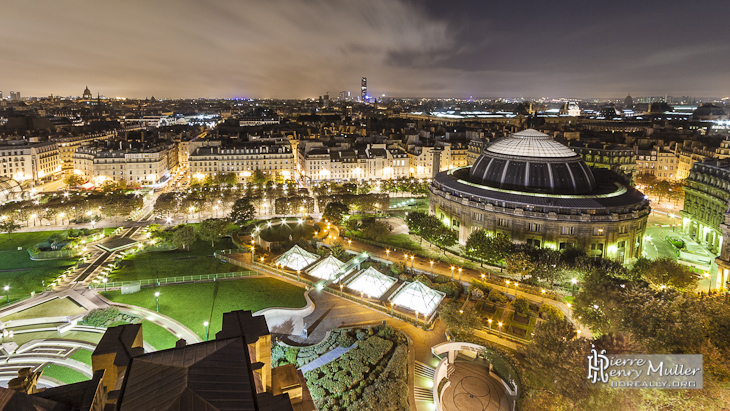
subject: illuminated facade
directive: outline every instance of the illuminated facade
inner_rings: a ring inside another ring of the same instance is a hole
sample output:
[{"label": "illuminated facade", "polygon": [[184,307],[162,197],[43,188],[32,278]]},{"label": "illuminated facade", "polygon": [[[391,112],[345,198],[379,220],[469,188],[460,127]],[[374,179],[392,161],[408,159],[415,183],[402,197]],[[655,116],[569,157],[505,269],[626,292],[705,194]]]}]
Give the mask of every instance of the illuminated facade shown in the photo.
[{"label": "illuminated facade", "polygon": [[473,231],[483,228],[489,232],[506,234],[515,242],[557,249],[578,248],[595,257],[601,256],[623,262],[627,262],[641,255],[642,241],[650,208],[642,193],[626,185],[618,175],[606,169],[590,169],[579,155],[545,134],[532,130],[524,130],[488,144],[473,166],[454,169],[435,175],[430,187],[430,212],[459,232],[459,240],[462,245]]},{"label": "illuminated facade", "polygon": [[61,172],[61,166],[58,147],[56,143],[48,142],[43,143],[17,144],[0,145],[0,176],[10,178],[20,182],[30,182],[39,183],[43,180],[48,178]]},{"label": "illuminated facade", "polygon": [[99,187],[105,180],[123,181],[130,186],[150,185],[158,184],[167,180],[178,164],[177,147],[175,143],[165,143],[146,149],[111,149],[104,147],[79,147],[73,155],[74,173],[84,176]]},{"label": "illuminated facade", "polygon": [[249,177],[253,171],[260,170],[266,175],[288,179],[292,177],[295,170],[295,163],[291,145],[287,139],[273,139],[269,140],[258,140],[233,147],[198,147],[188,156],[189,172],[194,179],[201,179],[208,175],[235,173],[241,178]]},{"label": "illuminated facade", "polygon": [[309,182],[332,181],[365,180],[395,179],[409,177],[411,164],[408,153],[396,146],[386,148],[386,144],[370,144],[357,149],[344,147],[334,149],[324,146],[319,142],[305,144],[299,143],[297,172],[302,179]]},{"label": "illuminated facade", "polygon": [[728,208],[728,200],[730,200],[730,160],[709,160],[707,161],[694,163],[684,186],[685,197],[683,209],[681,213],[683,220],[683,231],[712,250],[716,252],[722,249],[723,236],[719,225],[725,221],[724,215]]}]

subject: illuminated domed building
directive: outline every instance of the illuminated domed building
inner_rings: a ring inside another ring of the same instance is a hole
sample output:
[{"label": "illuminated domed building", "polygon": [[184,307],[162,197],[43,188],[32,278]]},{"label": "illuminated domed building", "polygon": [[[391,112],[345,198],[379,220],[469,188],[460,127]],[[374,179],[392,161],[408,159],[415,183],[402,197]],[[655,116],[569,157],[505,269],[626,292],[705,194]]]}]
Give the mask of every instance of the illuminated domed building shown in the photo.
[{"label": "illuminated domed building", "polygon": [[93,99],[93,96],[87,85],[84,91],[82,97],[82,99],[86,100],[90,100]]},{"label": "illuminated domed building", "polygon": [[574,247],[585,250],[590,256],[602,256],[624,262],[640,256],[642,240],[650,207],[643,194],[624,183],[622,178],[610,170],[589,168],[578,154],[545,134],[529,129],[506,137],[487,145],[472,166],[458,168],[437,174],[430,185],[430,211],[452,228],[458,230],[460,243],[464,244],[472,231],[479,229],[506,234],[515,242],[559,249]]}]

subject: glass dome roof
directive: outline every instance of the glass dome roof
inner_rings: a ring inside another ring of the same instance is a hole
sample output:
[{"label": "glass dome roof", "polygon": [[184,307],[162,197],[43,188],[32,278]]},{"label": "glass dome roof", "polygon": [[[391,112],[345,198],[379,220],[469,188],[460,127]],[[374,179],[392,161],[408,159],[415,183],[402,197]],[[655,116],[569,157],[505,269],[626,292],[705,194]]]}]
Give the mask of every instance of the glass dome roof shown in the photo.
[{"label": "glass dome roof", "polygon": [[596,189],[596,183],[592,172],[579,155],[564,145],[555,141],[548,135],[532,129],[528,129],[497,140],[486,147],[471,168],[469,178],[470,182],[498,188],[522,191],[561,194],[588,194]]},{"label": "glass dome roof", "polygon": [[18,200],[22,199],[23,195],[23,190],[19,183],[15,180],[7,177],[0,176],[0,204],[10,201]]}]

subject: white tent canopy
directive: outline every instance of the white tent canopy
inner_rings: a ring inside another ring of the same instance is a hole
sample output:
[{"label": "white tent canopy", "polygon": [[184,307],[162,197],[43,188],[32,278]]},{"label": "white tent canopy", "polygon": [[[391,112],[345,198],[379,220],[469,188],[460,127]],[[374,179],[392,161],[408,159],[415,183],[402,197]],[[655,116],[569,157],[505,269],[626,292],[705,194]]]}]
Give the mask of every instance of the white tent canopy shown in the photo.
[{"label": "white tent canopy", "polygon": [[290,249],[279,257],[276,262],[284,265],[284,266],[294,270],[300,270],[318,260],[320,258],[316,255],[308,252],[297,245],[296,245]]},{"label": "white tent canopy", "polygon": [[355,291],[371,296],[375,298],[379,298],[396,283],[396,280],[388,276],[381,273],[372,267],[360,271],[354,275],[352,279],[348,282],[347,287]]},{"label": "white tent canopy", "polygon": [[328,281],[332,280],[336,277],[340,270],[345,264],[333,256],[330,255],[316,263],[308,272],[309,275]]},{"label": "white tent canopy", "polygon": [[395,305],[419,312],[421,314],[430,315],[445,296],[444,293],[430,288],[418,281],[414,281],[402,287],[393,298],[392,301]]}]

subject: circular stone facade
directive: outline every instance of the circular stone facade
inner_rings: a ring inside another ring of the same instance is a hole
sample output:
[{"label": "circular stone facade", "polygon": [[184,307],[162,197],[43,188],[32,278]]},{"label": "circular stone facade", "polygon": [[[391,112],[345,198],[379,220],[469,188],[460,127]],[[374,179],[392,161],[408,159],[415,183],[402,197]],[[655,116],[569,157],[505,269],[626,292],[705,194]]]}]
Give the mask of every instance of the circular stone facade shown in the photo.
[{"label": "circular stone facade", "polygon": [[515,242],[557,249],[578,248],[593,256],[602,256],[624,262],[640,256],[643,237],[650,208],[642,193],[626,185],[619,175],[605,169],[590,169],[575,152],[544,134],[531,129],[495,141],[486,147],[473,166],[454,169],[436,174],[431,184],[429,206],[431,212],[452,228],[458,230],[460,243],[464,244],[473,230],[484,229],[491,233],[504,233]]}]

